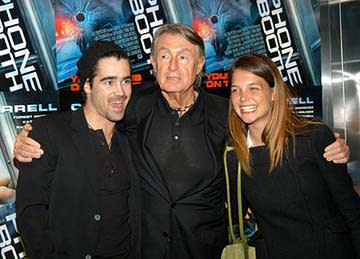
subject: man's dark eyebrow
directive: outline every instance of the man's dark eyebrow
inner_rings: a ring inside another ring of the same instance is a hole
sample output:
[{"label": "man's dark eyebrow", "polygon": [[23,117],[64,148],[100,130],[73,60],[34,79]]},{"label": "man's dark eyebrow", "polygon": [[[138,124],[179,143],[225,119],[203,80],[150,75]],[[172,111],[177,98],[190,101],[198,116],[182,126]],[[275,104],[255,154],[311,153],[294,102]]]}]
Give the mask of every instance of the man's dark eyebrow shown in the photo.
[{"label": "man's dark eyebrow", "polygon": [[129,75],[130,76],[123,77],[122,80],[129,79],[131,80],[131,76]]},{"label": "man's dark eyebrow", "polygon": [[100,79],[100,82],[103,82],[109,80],[114,80],[118,77],[114,76],[107,76],[109,77],[104,77]]},{"label": "man's dark eyebrow", "polygon": [[[107,76],[109,77],[105,77],[101,79],[100,78],[100,82],[103,82],[109,80],[115,80],[119,77],[113,76]],[[125,80],[126,79],[131,79],[131,76],[130,75],[122,78],[121,77],[121,81]]]}]

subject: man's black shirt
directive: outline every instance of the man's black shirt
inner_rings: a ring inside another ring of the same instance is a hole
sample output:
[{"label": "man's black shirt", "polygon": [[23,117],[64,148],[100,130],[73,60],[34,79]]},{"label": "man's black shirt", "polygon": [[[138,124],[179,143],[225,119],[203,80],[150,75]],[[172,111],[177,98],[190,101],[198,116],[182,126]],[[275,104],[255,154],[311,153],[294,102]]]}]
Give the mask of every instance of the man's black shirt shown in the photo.
[{"label": "man's black shirt", "polygon": [[131,230],[129,222],[129,191],[130,187],[129,172],[121,150],[117,131],[114,132],[110,148],[108,147],[102,130],[91,130],[91,132],[94,143],[96,155],[97,173],[97,194],[101,211],[101,224],[100,233],[95,254],[95,258],[128,258],[131,250],[130,240],[131,234]]}]

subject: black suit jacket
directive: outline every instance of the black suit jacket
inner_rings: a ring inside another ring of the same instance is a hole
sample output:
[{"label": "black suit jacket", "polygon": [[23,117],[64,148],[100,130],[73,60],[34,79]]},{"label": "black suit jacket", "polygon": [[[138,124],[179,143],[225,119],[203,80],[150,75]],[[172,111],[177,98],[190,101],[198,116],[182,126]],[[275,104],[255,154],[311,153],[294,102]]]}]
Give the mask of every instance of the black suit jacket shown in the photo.
[{"label": "black suit jacket", "polygon": [[[94,252],[101,222],[101,217],[96,194],[97,190],[95,150],[83,111],[79,109],[78,111],[53,114],[35,121],[30,136],[40,143],[45,153],[40,159],[34,159],[32,163],[20,163],[20,168],[17,190],[16,208],[18,225],[28,256],[35,259],[46,258],[56,259],[65,258],[84,258]],[[125,144],[120,145],[123,150],[123,154],[129,154],[126,138],[122,134],[120,142]],[[136,226],[136,210],[132,208],[131,213],[132,226]],[[137,179],[130,172],[132,191]],[[134,191],[130,195],[133,205],[135,200]],[[137,230],[133,230],[133,239]],[[130,161],[127,160],[130,167]]]},{"label": "black suit jacket", "polygon": [[222,154],[224,149],[226,134],[226,123],[228,107],[228,101],[223,98],[209,94],[204,91],[200,92],[199,98],[203,98],[204,108],[204,135],[213,161],[208,161],[216,166],[204,183],[199,186],[189,186],[175,201],[171,198],[162,174],[153,159],[149,157],[144,145],[147,137],[150,123],[154,114],[155,103],[161,94],[158,87],[154,86],[140,92],[134,91],[131,102],[127,111],[127,128],[135,167],[139,174],[143,206],[142,215],[142,258],[156,259],[165,258],[187,258],[206,259],[219,258],[222,249],[225,245],[227,240],[224,201],[225,188],[223,170]]}]

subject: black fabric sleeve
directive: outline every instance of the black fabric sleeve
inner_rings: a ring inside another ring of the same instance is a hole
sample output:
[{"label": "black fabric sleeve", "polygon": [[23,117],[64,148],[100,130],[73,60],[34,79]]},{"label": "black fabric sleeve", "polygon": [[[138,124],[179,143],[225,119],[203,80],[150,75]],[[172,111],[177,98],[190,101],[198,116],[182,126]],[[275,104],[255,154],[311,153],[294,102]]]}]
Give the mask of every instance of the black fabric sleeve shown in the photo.
[{"label": "black fabric sleeve", "polygon": [[315,154],[319,167],[332,196],[336,204],[344,218],[348,227],[350,228],[352,237],[353,244],[356,250],[357,258],[360,258],[360,198],[354,190],[352,180],[347,171],[346,164],[335,164],[332,162],[328,162],[323,156],[325,147],[334,142],[335,139],[332,133],[328,127],[324,125],[320,125],[318,130],[312,132],[311,137],[311,144]]},{"label": "black fabric sleeve", "polygon": [[51,258],[55,258],[53,242],[50,235],[49,222],[49,212],[51,185],[56,166],[57,156],[57,146],[54,137],[50,135],[49,124],[48,118],[42,118],[33,122],[33,129],[29,136],[40,143],[44,152],[41,158],[35,159],[30,163],[19,163],[19,175],[16,193],[16,203],[17,223],[25,248],[28,258],[32,259]]}]

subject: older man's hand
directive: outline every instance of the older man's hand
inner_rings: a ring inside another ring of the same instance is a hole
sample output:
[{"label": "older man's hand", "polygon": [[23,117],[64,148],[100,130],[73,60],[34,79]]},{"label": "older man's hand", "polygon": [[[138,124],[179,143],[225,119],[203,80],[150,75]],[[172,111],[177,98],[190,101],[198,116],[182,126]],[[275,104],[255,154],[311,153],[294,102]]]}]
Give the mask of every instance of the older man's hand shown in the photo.
[{"label": "older man's hand", "polygon": [[37,142],[29,137],[28,136],[29,132],[32,130],[32,126],[29,124],[25,124],[23,128],[20,133],[16,136],[13,153],[14,153],[14,156],[18,161],[23,162],[31,162],[33,158],[40,158],[42,154],[43,156],[44,151],[41,149],[41,145]]},{"label": "older man's hand", "polygon": [[349,159],[350,153],[349,148],[344,139],[340,137],[340,133],[334,133],[336,140],[335,142],[325,148],[324,158],[328,161],[331,161],[338,164],[342,163],[346,163]]}]

